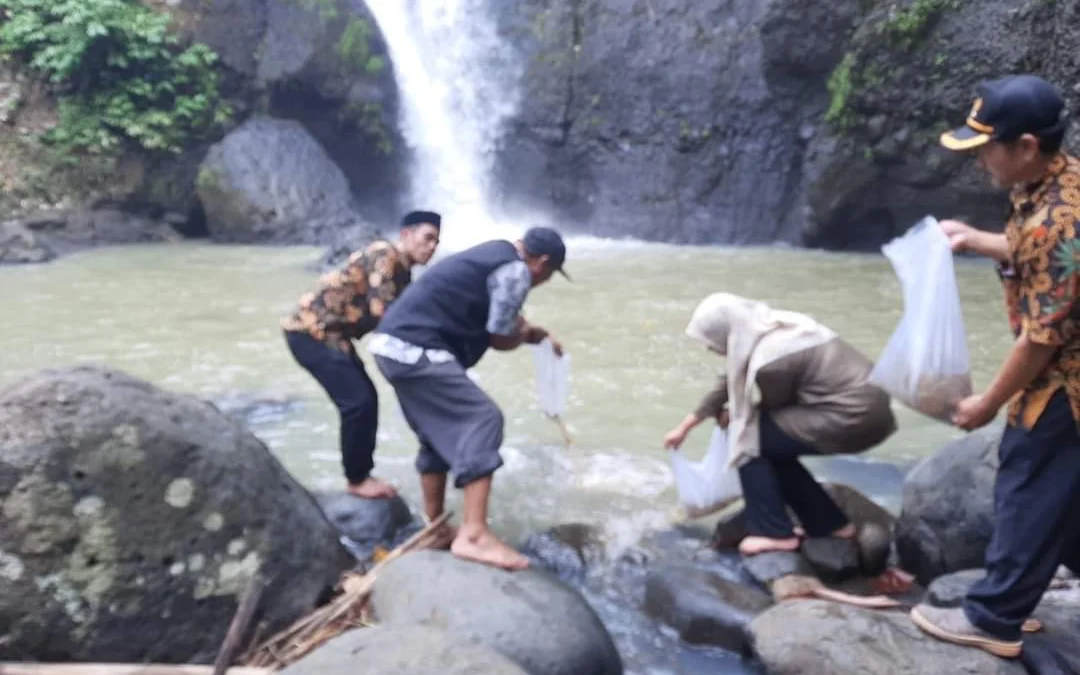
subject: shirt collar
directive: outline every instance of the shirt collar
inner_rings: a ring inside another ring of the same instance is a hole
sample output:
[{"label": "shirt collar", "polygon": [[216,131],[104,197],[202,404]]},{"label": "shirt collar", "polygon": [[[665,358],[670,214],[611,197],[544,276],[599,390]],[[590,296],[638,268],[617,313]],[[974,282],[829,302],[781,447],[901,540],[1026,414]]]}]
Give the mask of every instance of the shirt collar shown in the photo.
[{"label": "shirt collar", "polygon": [[1044,175],[1036,182],[1014,188],[1010,193],[1010,200],[1014,211],[1025,212],[1030,212],[1045,199],[1050,188],[1056,182],[1058,177],[1064,172],[1068,165],[1068,160],[1064,153],[1058,153],[1051,161]]}]

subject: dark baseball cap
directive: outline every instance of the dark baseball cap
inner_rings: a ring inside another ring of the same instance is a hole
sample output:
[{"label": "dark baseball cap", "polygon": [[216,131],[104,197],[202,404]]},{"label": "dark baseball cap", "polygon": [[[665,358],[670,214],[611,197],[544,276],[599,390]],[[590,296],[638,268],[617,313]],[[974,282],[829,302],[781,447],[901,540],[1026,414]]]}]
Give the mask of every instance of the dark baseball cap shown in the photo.
[{"label": "dark baseball cap", "polygon": [[1032,75],[1014,75],[983,83],[978,87],[977,95],[964,126],[941,135],[941,144],[947,149],[959,151],[974,149],[991,141],[1012,141],[1024,134],[1041,135],[1058,131],[1066,124],[1064,100],[1054,86],[1040,77]]},{"label": "dark baseball cap", "polygon": [[552,268],[568,279],[570,278],[563,268],[566,256],[566,247],[562,237],[556,230],[546,227],[533,227],[526,231],[522,240],[525,249],[530,255],[539,256],[547,255]]}]

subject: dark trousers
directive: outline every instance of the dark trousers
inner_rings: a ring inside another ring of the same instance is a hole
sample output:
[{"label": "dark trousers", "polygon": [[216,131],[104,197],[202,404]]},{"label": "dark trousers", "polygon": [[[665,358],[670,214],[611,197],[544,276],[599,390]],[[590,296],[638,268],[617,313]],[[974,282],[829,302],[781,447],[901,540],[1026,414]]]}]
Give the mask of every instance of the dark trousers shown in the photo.
[{"label": "dark trousers", "polygon": [[750,461],[740,468],[740,476],[743,492],[747,532],[752,535],[774,538],[788,538],[793,536],[793,524],[788,514],[788,506],[794,512],[808,535],[813,537],[826,536],[848,524],[848,518],[803,465],[798,460],[798,456],[819,454],[815,449],[789,436],[778,427],[765,410],[760,415],[760,456]]},{"label": "dark trousers", "polygon": [[1018,640],[1021,636],[1021,624],[1034,610],[1061,563],[1080,574],[1080,435],[1066,394],[1059,390],[1031,431],[1009,425],[1004,431],[999,450],[999,464],[994,493],[994,531],[986,553],[987,576],[970,589],[964,605],[968,618],[979,628],[1001,639]]},{"label": "dark trousers", "polygon": [[373,469],[378,420],[378,399],[376,390],[356,352],[345,353],[313,338],[306,333],[286,332],[286,341],[295,359],[318,381],[338,409],[340,416],[340,440],[343,466],[347,480],[354,484],[364,481]]}]

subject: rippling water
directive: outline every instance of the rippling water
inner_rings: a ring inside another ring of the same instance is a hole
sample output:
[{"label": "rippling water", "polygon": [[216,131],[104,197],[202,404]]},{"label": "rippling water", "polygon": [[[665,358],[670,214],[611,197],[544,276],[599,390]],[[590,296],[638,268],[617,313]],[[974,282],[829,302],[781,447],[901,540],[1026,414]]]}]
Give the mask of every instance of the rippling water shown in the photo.
[{"label": "rippling water", "polygon": [[[551,328],[574,356],[568,422],[576,442],[571,451],[561,447],[559,430],[538,412],[534,398],[531,355],[524,349],[512,354],[489,354],[474,373],[503,408],[508,422],[504,466],[495,479],[492,524],[511,539],[562,521],[602,522],[615,546],[634,544],[643,532],[665,527],[673,517],[675,502],[667,459],[658,446],[662,434],[682,417],[710,385],[719,362],[681,334],[695,302],[710,292],[725,290],[814,315],[873,358],[884,345],[902,310],[898,286],[884,258],[777,249],[714,249],[584,240],[571,241],[568,268],[575,282],[557,279],[533,293],[525,310],[530,319]],[[72,256],[45,266],[0,269],[0,314],[6,318],[0,336],[0,385],[42,368],[80,363],[104,363],[160,384],[241,408],[258,399],[248,423],[298,478],[315,489],[341,486],[335,412],[311,377],[292,362],[276,323],[316,278],[307,267],[319,254],[311,248],[259,248],[184,244],[103,249]],[[988,265],[961,260],[958,269],[977,387],[987,385],[1010,342],[995,275]],[[406,497],[418,502],[419,491],[412,465],[415,441],[401,417],[390,389],[374,374],[382,399],[377,473],[399,484]],[[961,434],[945,426],[899,408],[900,432],[865,457],[906,466]],[[887,504],[894,504],[900,472],[890,465],[841,460],[818,464],[819,473],[858,484]],[[703,428],[690,440],[689,449],[705,446],[708,435]]]}]

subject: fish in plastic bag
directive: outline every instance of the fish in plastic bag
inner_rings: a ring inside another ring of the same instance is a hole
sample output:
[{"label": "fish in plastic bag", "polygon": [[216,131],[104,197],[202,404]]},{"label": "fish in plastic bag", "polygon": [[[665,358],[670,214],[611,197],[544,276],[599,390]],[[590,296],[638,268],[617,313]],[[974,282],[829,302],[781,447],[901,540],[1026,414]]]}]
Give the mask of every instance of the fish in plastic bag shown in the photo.
[{"label": "fish in plastic bag", "polygon": [[689,517],[696,518],[721,510],[742,496],[742,487],[738,471],[728,467],[728,450],[727,433],[722,427],[716,426],[705,455],[701,461],[695,462],[690,460],[678,450],[671,452],[672,466],[676,488],[681,505]]},{"label": "fish in plastic bag", "polygon": [[887,244],[881,249],[892,265],[902,287],[904,306],[902,318],[870,374],[870,381],[907,406],[928,416],[948,423],[957,402],[972,393],[970,361],[962,312],[949,241],[935,218],[927,216],[903,235]]},{"label": "fish in plastic bag", "polygon": [[567,446],[572,445],[572,439],[562,419],[566,413],[569,387],[570,356],[565,353],[561,356],[556,355],[550,340],[546,339],[539,344],[533,346],[533,352],[536,375],[536,383],[538,402],[544,414],[558,423]]}]

